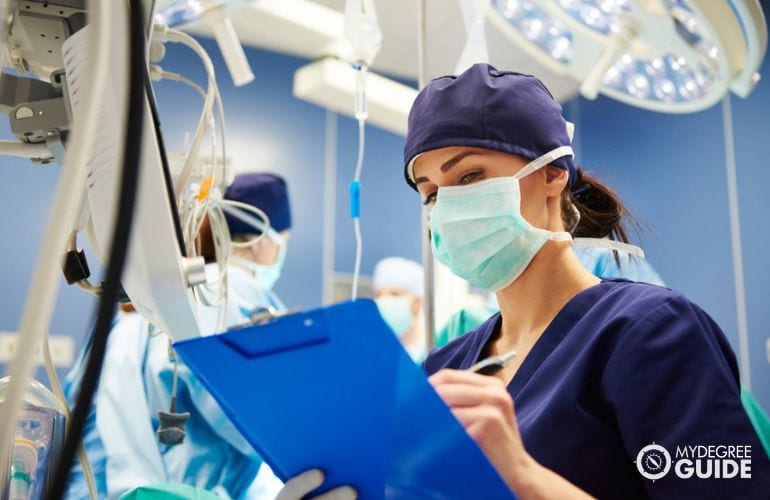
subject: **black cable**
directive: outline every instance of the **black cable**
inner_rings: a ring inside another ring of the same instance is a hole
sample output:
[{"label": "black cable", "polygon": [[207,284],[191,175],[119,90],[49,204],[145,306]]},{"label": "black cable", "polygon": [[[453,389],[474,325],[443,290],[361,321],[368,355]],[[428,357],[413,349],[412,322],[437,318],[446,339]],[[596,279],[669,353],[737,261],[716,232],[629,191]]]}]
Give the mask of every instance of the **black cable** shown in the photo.
[{"label": "black cable", "polygon": [[150,77],[148,71],[145,74],[145,87],[153,121],[157,143],[159,148],[160,155],[166,190],[172,215],[175,233],[180,251],[183,257],[187,256],[180,219],[177,206],[174,201],[175,197],[172,179],[165,145],[162,134],[159,116]]},{"label": "black cable", "polygon": [[101,373],[109,333],[112,325],[118,293],[121,288],[121,279],[127,255],[138,185],[145,100],[144,75],[146,71],[144,19],[143,7],[140,0],[130,0],[129,26],[130,50],[130,79],[125,140],[123,154],[123,166],[117,212],[105,281],[99,301],[96,320],[92,336],[91,350],[64,442],[62,454],[52,477],[51,489],[47,492],[47,499],[58,500],[63,496],[71,469]]}]

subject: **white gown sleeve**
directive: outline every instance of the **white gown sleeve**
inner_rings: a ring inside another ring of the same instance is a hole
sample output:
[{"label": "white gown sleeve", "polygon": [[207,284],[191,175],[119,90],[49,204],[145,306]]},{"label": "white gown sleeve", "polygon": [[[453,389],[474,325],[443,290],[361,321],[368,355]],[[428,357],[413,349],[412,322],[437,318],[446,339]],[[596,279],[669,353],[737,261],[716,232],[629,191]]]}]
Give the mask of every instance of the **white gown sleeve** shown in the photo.
[{"label": "white gown sleeve", "polygon": [[142,365],[147,343],[146,323],[137,313],[122,317],[110,333],[104,364],[105,368],[95,400],[97,429],[103,442],[107,458],[106,475],[108,498],[117,498],[127,491],[139,486],[166,481],[166,476],[153,429],[149,417],[150,413],[143,383]]}]

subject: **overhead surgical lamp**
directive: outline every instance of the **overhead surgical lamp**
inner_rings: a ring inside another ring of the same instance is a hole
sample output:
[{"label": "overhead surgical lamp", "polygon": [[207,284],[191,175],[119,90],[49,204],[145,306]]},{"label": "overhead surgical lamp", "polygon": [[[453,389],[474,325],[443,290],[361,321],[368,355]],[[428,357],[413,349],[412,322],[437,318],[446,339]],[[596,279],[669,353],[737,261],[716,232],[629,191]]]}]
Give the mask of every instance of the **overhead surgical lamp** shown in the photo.
[{"label": "overhead surgical lamp", "polygon": [[554,72],[568,75],[581,82],[580,92],[585,98],[594,99],[600,93],[634,106],[660,112],[677,113],[695,112],[710,107],[730,91],[741,97],[746,97],[759,80],[758,71],[767,47],[767,30],[763,13],[758,0],[493,0],[489,20],[511,40]]}]

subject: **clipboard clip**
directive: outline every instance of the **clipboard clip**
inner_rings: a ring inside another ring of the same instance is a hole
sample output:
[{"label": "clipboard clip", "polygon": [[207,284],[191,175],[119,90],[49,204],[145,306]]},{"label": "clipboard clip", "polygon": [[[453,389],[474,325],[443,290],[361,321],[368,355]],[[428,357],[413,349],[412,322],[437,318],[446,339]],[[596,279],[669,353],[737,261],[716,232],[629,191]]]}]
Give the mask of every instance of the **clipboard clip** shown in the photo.
[{"label": "clipboard clip", "polygon": [[260,307],[251,312],[249,316],[249,320],[238,325],[236,327],[255,326],[264,325],[282,317],[294,314],[302,311],[302,308],[290,308],[279,310],[271,306],[264,307]]}]

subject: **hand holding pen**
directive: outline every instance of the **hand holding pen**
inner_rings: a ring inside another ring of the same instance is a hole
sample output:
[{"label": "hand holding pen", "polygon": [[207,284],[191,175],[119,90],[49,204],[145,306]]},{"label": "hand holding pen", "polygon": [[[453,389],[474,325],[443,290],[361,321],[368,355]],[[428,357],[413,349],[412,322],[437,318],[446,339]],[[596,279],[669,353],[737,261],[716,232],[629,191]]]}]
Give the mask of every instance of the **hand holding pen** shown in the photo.
[{"label": "hand holding pen", "polygon": [[449,408],[468,434],[497,468],[503,478],[512,490],[520,489],[531,469],[526,465],[534,464],[523,445],[516,420],[513,401],[503,381],[494,376],[515,358],[516,352],[509,352],[504,354],[491,356],[464,370],[444,369],[431,376],[429,380],[438,394]]}]

